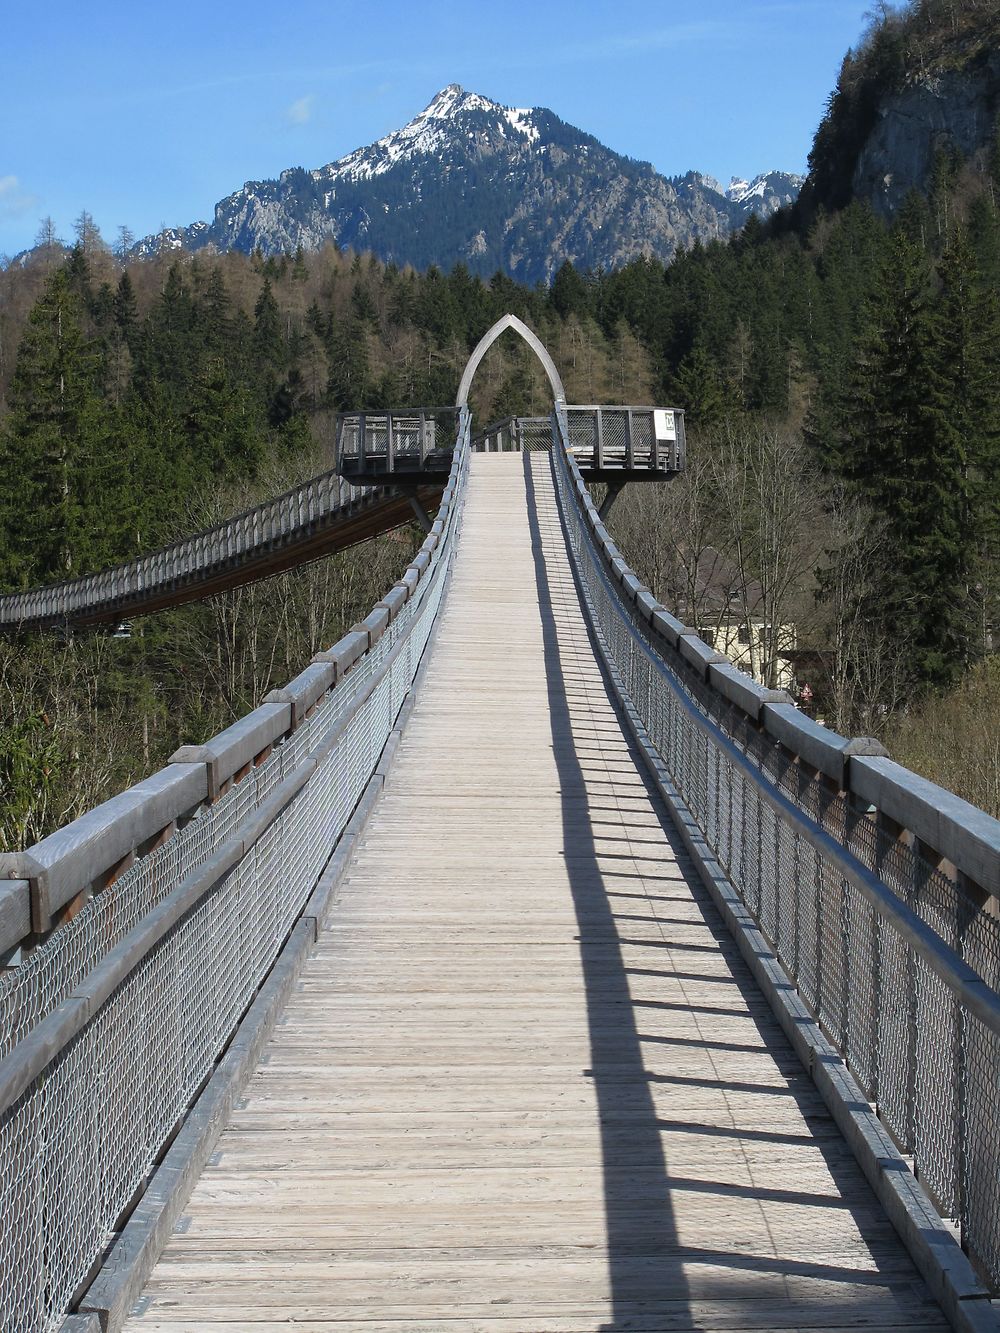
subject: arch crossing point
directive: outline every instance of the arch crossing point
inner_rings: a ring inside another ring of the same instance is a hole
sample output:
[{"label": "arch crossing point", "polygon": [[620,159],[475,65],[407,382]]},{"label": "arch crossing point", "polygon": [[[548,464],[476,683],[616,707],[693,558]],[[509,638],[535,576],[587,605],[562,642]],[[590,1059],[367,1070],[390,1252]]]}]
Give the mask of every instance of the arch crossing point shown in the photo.
[{"label": "arch crossing point", "polygon": [[550,355],[542,342],[524,322],[511,314],[507,314],[494,324],[483,336],[470,357],[463,374],[456,400],[456,407],[468,406],[468,397],[474,377],[485,355],[496,341],[509,329],[517,333],[535,353],[542,365],[552,388],[556,406],[565,406],[566,394],[558,371]]}]

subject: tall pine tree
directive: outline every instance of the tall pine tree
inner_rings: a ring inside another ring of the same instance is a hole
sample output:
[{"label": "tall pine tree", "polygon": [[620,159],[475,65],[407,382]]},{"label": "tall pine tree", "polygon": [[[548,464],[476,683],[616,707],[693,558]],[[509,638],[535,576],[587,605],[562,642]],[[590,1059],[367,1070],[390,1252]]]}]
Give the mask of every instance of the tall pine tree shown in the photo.
[{"label": "tall pine tree", "polygon": [[867,308],[867,323],[841,417],[842,435],[838,448],[840,470],[853,481],[859,493],[887,521],[888,557],[875,600],[860,611],[881,623],[897,641],[908,643],[914,680],[931,685],[947,685],[967,656],[969,604],[968,547],[963,533],[968,514],[968,473],[965,437],[954,413],[955,365],[944,322],[934,309],[930,267],[925,253],[903,230],[897,230],[874,297]]},{"label": "tall pine tree", "polygon": [[970,649],[975,655],[987,651],[998,610],[998,577],[1000,573],[1000,305],[993,282],[981,272],[972,244],[961,227],[957,227],[951,243],[938,265],[941,290],[936,316],[939,374],[948,401],[950,425],[962,442],[966,457],[965,495],[967,506],[961,537],[969,555],[970,595],[975,621],[970,626]]},{"label": "tall pine tree", "polygon": [[66,267],[55,270],[31,313],[21,343],[9,397],[10,413],[2,429],[2,466],[0,470],[0,515],[4,536],[3,550],[4,580],[10,585],[73,575],[89,567],[104,554],[93,539],[99,510],[89,508],[100,503],[100,473],[106,458],[106,417],[99,391],[100,361],[84,330],[82,303]]}]

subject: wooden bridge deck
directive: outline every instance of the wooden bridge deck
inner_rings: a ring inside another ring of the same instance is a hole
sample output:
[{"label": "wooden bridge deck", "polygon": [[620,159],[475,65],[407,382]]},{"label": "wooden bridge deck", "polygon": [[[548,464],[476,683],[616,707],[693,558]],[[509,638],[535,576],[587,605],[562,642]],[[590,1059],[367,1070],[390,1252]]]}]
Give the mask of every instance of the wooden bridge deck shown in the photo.
[{"label": "wooden bridge deck", "polygon": [[335,918],[222,1140],[151,1280],[127,1333],[228,1329],[429,1333],[594,1333],[598,1330],[940,1329],[944,1323],[689,868],[623,737],[585,628],[559,527],[547,455],[475,456],[461,546],[432,661],[388,786],[347,879]]}]

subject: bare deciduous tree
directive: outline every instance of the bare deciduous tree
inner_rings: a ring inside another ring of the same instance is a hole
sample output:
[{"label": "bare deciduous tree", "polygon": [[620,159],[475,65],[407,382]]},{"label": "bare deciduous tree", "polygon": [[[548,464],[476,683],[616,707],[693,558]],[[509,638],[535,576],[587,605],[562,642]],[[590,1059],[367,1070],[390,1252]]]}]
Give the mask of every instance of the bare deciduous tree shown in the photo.
[{"label": "bare deciduous tree", "polygon": [[[747,627],[752,673],[771,687],[778,683],[783,628],[797,619],[813,583],[816,565],[821,554],[825,484],[798,433],[760,423],[725,424],[710,455],[709,474],[718,509],[724,549],[734,563],[736,599]],[[753,619],[764,622],[760,636],[750,632]]]},{"label": "bare deciduous tree", "polygon": [[696,629],[715,629],[734,622],[743,623],[753,674],[770,685],[777,681],[785,643],[781,629],[793,623],[810,603],[817,563],[824,548],[824,499],[826,487],[798,434],[761,423],[730,423],[691,448],[686,472],[667,485],[633,486],[611,514],[616,536],[655,595]]},{"label": "bare deciduous tree", "polygon": [[827,686],[833,727],[844,733],[882,734],[889,716],[905,703],[907,645],[892,636],[880,622],[874,601],[885,547],[885,522],[851,496],[843,486],[832,487],[827,499],[830,542],[821,574],[817,629],[834,650],[828,655]]}]

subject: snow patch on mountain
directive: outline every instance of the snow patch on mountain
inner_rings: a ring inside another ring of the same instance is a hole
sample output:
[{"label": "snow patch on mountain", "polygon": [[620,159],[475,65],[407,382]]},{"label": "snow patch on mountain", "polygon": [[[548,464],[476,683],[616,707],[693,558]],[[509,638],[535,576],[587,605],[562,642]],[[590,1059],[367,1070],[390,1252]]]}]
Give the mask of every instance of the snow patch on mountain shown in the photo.
[{"label": "snow patch on mountain", "polygon": [[505,108],[504,112],[506,119],[517,132],[525,136],[531,144],[535,142],[540,138],[540,131],[533,122],[532,117],[534,113],[533,109],[523,109]]},{"label": "snow patch on mountain", "polygon": [[[454,137],[455,122],[462,116],[472,113],[485,113],[496,121],[496,126],[502,135],[505,123],[533,144],[541,135],[533,120],[534,110],[505,107],[478,94],[466,92],[459,84],[453,84],[440,91],[427,107],[407,125],[378,140],[373,145],[360,149],[312,174],[317,181],[349,180],[353,182],[370,180],[390,171],[399,164],[419,159],[440,157]],[[474,137],[474,131],[470,129],[467,137]]]},{"label": "snow patch on mountain", "polygon": [[752,180],[734,176],[724,194],[727,199],[741,209],[767,215],[793,202],[801,190],[805,176],[773,170],[757,176]]}]

